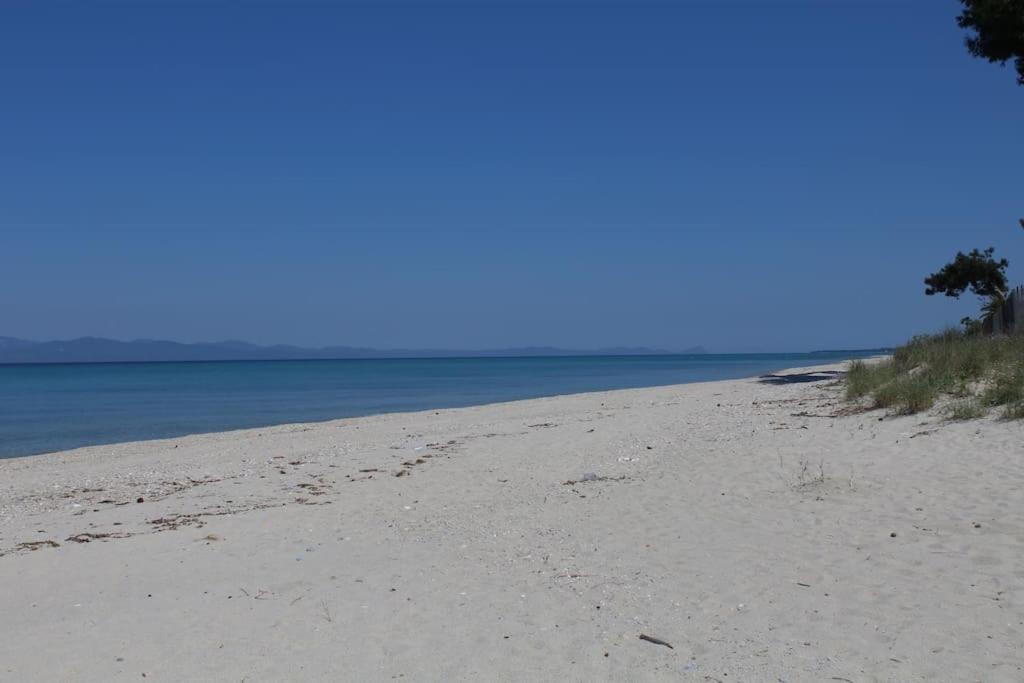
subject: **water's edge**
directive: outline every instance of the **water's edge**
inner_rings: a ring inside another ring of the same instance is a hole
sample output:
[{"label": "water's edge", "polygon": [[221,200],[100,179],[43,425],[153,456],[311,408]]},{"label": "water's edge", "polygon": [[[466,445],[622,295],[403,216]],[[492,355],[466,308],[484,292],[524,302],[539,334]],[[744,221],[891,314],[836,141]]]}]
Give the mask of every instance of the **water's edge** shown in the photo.
[{"label": "water's edge", "polygon": [[852,357],[847,351],[832,356],[821,354],[762,354],[705,356],[512,358],[355,361],[284,361],[259,362],[4,366],[0,368],[0,458],[26,457],[90,447],[295,424],[309,424],[356,417],[468,407],[586,393],[751,378],[784,368],[799,368],[838,362]]}]

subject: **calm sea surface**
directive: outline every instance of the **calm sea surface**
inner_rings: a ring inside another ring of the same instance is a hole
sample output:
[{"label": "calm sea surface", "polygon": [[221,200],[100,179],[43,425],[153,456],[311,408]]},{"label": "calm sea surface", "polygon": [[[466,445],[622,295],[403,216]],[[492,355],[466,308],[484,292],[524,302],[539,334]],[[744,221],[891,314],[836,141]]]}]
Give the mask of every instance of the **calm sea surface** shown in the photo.
[{"label": "calm sea surface", "polygon": [[727,354],[628,357],[488,358],[99,364],[0,366],[0,458],[51,452],[77,447],[296,422],[305,422],[389,412],[464,406],[569,393],[662,385],[753,376],[779,369],[825,363],[857,355],[845,352],[837,354]]}]

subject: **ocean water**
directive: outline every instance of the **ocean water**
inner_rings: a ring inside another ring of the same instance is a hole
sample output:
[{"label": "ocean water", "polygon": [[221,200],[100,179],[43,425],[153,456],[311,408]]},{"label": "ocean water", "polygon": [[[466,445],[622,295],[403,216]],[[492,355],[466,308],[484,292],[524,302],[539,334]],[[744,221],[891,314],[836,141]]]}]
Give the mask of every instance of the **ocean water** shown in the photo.
[{"label": "ocean water", "polygon": [[77,447],[296,422],[305,422],[382,413],[454,407],[581,392],[641,387],[754,376],[784,368],[820,364],[858,355],[842,352],[806,354],[713,354],[666,356],[590,356],[568,357],[407,359],[14,365],[0,366],[0,458],[52,452]]}]

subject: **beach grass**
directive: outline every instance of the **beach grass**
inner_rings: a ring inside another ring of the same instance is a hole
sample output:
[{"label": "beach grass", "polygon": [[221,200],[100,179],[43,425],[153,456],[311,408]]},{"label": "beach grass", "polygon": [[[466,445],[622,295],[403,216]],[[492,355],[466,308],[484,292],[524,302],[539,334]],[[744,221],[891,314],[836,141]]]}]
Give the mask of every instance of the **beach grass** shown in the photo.
[{"label": "beach grass", "polygon": [[986,408],[976,399],[971,398],[957,401],[951,404],[949,408],[949,417],[953,420],[962,421],[976,419],[985,416],[987,412]]},{"label": "beach grass", "polygon": [[886,409],[895,414],[912,414],[928,410],[944,399],[954,399],[947,409],[952,419],[963,420],[981,417],[990,409],[1001,408],[1001,416],[1010,419],[1024,418],[1024,335],[987,337],[950,329],[938,334],[917,337],[895,350],[891,358],[875,363],[854,361],[846,377],[846,397],[872,408]]}]

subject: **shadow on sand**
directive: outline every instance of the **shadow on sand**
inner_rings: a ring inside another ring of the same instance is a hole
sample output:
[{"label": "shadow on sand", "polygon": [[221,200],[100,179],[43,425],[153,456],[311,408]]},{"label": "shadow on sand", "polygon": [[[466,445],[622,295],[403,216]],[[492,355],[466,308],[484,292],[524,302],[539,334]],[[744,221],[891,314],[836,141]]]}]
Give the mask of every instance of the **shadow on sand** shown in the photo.
[{"label": "shadow on sand", "polygon": [[816,382],[837,379],[845,373],[838,371],[819,371],[817,372],[794,373],[782,375],[772,374],[764,375],[759,378],[759,381],[766,384],[779,385]]}]

